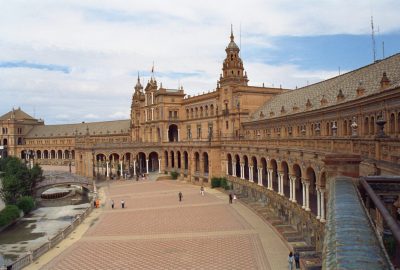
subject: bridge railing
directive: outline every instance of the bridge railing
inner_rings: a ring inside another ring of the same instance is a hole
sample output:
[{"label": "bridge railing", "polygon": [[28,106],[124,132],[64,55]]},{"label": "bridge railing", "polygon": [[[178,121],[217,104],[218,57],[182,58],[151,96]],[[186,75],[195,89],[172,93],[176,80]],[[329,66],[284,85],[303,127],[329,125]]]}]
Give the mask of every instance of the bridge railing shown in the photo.
[{"label": "bridge railing", "polygon": [[400,191],[400,177],[392,176],[368,176],[360,178],[360,193],[365,206],[370,216],[375,229],[380,237],[385,248],[394,266],[399,268],[400,264],[400,196],[398,195]]},{"label": "bridge railing", "polygon": [[[5,268],[4,269],[9,269],[18,270],[23,268],[32,263],[36,260],[42,255],[54,247],[69,235],[77,226],[83,222],[88,215],[92,212],[93,208],[92,209],[93,202],[91,202],[89,207],[81,214],[76,216],[72,223],[66,227],[66,228],[50,239],[36,248],[30,251],[25,255],[21,257],[17,260]],[[3,270],[3,268],[0,265],[0,270]]]}]

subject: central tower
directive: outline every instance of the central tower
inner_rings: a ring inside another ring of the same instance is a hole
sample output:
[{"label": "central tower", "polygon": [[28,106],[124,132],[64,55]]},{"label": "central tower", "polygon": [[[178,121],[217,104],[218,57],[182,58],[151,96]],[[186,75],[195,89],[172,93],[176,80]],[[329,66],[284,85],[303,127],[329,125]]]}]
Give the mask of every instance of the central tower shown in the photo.
[{"label": "central tower", "polygon": [[231,26],[231,31],[230,42],[226,48],[226,57],[223,63],[223,67],[222,69],[223,73],[221,74],[219,82],[220,82],[221,86],[233,84],[247,86],[248,78],[247,80],[247,75],[244,71],[243,63],[239,55],[240,49],[234,41],[234,37],[232,28]]}]

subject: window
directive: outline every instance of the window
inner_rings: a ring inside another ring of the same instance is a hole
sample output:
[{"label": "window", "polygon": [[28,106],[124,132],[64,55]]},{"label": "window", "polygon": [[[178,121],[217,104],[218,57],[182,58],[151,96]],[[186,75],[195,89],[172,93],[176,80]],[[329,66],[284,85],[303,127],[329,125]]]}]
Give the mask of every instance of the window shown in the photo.
[{"label": "window", "polygon": [[201,139],[201,125],[198,125],[197,128],[197,138],[200,139]]},{"label": "window", "polygon": [[187,128],[187,138],[189,141],[192,137],[191,132],[191,128],[189,125]]},{"label": "window", "polygon": [[229,129],[229,123],[230,122],[226,121],[226,129]]}]

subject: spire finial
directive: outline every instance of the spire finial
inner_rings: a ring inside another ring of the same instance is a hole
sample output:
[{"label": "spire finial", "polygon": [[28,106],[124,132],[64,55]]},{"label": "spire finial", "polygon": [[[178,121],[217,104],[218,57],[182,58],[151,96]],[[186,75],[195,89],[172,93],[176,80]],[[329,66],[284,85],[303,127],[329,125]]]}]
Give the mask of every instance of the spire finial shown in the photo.
[{"label": "spire finial", "polygon": [[233,30],[233,26],[231,23],[231,36],[230,37],[231,41],[234,41]]},{"label": "spire finial", "polygon": [[140,84],[140,77],[139,72],[138,70],[138,75],[137,79]]}]

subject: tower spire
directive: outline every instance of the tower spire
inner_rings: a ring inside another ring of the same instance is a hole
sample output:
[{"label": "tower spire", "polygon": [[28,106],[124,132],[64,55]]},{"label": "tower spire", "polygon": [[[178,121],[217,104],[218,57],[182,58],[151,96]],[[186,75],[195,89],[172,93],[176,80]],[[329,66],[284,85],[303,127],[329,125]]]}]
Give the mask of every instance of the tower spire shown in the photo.
[{"label": "tower spire", "polygon": [[231,23],[231,32],[230,39],[232,43],[234,40],[233,30],[233,26]]}]

